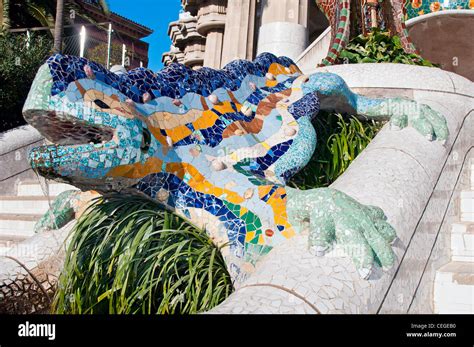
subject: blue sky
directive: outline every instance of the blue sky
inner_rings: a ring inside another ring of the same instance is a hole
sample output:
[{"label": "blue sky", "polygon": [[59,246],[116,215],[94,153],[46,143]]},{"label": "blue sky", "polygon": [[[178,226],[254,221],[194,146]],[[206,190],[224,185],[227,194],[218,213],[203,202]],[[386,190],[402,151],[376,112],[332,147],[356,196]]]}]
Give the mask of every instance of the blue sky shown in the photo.
[{"label": "blue sky", "polygon": [[154,30],[153,34],[143,40],[150,44],[149,49],[149,68],[155,71],[160,70],[163,66],[161,62],[161,57],[163,53],[169,50],[171,41],[167,35],[168,26],[169,22],[177,20],[179,12],[181,8],[181,0],[108,0],[109,6],[112,11],[148,27]]}]

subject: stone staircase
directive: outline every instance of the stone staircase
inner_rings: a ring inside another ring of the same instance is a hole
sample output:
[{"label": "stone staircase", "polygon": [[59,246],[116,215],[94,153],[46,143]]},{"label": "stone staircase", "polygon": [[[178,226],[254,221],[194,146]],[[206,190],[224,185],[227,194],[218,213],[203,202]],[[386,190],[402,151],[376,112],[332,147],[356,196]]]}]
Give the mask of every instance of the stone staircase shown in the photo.
[{"label": "stone staircase", "polygon": [[44,193],[42,183],[37,180],[25,180],[19,182],[17,188],[17,194],[12,196],[0,196],[0,253],[17,243],[26,239],[34,235],[34,227],[36,222],[49,208],[50,204],[54,201],[55,197],[65,190],[76,189],[75,187],[65,184],[57,183],[53,182],[48,184],[49,196]]},{"label": "stone staircase", "polygon": [[295,62],[301,70],[306,74],[313,73],[317,66],[326,56],[329,49],[330,44],[331,40],[331,31],[329,26],[326,30],[321,33],[319,37],[314,40],[301,54],[298,58],[295,59]]},{"label": "stone staircase", "polygon": [[436,313],[467,313],[474,314],[474,159],[469,162],[470,178],[470,190],[465,190],[460,193],[460,221],[452,224],[451,231],[451,262],[438,269],[436,274],[434,286],[434,307]]}]

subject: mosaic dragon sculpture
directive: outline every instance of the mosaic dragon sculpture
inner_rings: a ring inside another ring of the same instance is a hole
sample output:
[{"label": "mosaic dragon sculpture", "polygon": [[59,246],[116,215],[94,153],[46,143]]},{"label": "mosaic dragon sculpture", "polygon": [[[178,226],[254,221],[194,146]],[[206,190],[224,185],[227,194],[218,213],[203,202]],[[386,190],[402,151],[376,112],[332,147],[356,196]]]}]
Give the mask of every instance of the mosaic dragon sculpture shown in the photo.
[{"label": "mosaic dragon sculpture", "polygon": [[404,23],[406,12],[406,7],[411,4],[411,0],[316,0],[317,5],[321,11],[328,19],[331,29],[331,39],[327,56],[321,63],[321,65],[331,65],[335,63],[341,52],[351,39],[361,34],[366,35],[374,27],[388,31],[393,35],[397,35],[400,39],[404,50],[408,53],[415,53],[416,49],[410,39]]},{"label": "mosaic dragon sculpture", "polygon": [[322,110],[361,115],[373,119],[389,118],[393,128],[414,127],[420,134],[431,139],[446,140],[448,132],[444,117],[427,106],[404,98],[371,98],[353,93],[340,76],[330,73],[304,75],[290,59],[264,53],[253,62],[240,60],[231,62],[221,70],[205,68],[195,71],[175,63],[156,74],[142,67],[118,76],[95,62],[72,56],[54,55],[39,69],[23,110],[24,118],[53,144],[32,149],[30,156],[31,166],[44,177],[72,184],[84,190],[94,190],[104,193],[111,191],[146,195],[204,229],[218,245],[228,244],[222,251],[236,287],[252,273],[258,260],[277,245],[299,233],[308,232],[309,246],[315,254],[321,256],[337,243],[350,255],[361,276],[367,278],[375,266],[389,267],[395,262],[391,245],[397,235],[380,208],[363,205],[341,192],[328,188],[301,191],[285,185],[289,178],[305,166],[313,154],[316,144],[316,133],[311,121]]}]

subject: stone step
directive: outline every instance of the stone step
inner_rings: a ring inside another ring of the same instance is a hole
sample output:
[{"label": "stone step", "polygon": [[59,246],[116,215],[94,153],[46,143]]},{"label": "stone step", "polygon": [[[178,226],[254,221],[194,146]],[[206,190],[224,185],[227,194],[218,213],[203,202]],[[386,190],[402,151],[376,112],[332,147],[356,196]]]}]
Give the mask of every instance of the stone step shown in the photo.
[{"label": "stone step", "polygon": [[[4,214],[41,215],[47,212],[50,202],[47,197],[41,196],[0,196],[0,213]],[[54,198],[51,198],[51,204],[54,200]]]},{"label": "stone step", "polygon": [[1,255],[5,253],[10,249],[20,242],[26,239],[28,237],[24,237],[16,235],[12,235],[4,234],[0,239],[0,255]]},{"label": "stone step", "polygon": [[0,213],[0,253],[5,252],[13,246],[22,241],[29,238],[34,235],[34,228],[36,221],[40,219],[42,215],[32,214],[10,214]]},{"label": "stone step", "polygon": [[471,191],[461,191],[460,197],[461,201],[461,212],[474,212],[474,190],[469,190]]},{"label": "stone step", "polygon": [[34,235],[34,231],[32,230],[15,230],[0,228],[0,240],[16,242],[24,240]]},{"label": "stone step", "polygon": [[463,213],[462,211],[460,219],[463,222],[469,222],[473,223],[474,221],[474,213],[465,212]]},{"label": "stone step", "polygon": [[[460,218],[462,222],[474,222],[474,190],[463,190],[460,196],[461,214]],[[472,172],[471,170],[471,174],[472,176]]]},{"label": "stone step", "polygon": [[470,162],[470,167],[469,165],[470,171],[470,182],[471,190],[474,190],[474,159],[471,159]]},{"label": "stone step", "polygon": [[453,261],[440,268],[436,273],[434,289],[434,299],[435,313],[457,314],[459,313],[470,314],[474,314],[474,263],[470,262],[459,262]]},{"label": "stone step", "polygon": [[29,231],[33,231],[36,223],[41,217],[41,215],[31,214],[4,214],[0,213],[0,230],[8,230]]},{"label": "stone step", "polygon": [[460,195],[460,203],[461,221],[466,222],[474,222],[474,190],[470,190],[472,191],[462,191]]},{"label": "stone step", "polygon": [[[18,196],[44,196],[46,195],[43,190],[44,186],[43,186],[36,180],[34,181],[22,181],[18,184],[17,191]],[[49,196],[54,197],[67,190],[78,189],[74,186],[63,183],[53,182],[48,183],[48,188]]]},{"label": "stone step", "polygon": [[33,233],[27,235],[24,233],[18,233],[14,231],[12,231],[0,229],[0,255],[7,251],[12,247],[21,242],[29,238],[35,234]]},{"label": "stone step", "polygon": [[474,262],[474,223],[467,222],[463,223],[453,223],[451,231],[451,253],[453,261],[469,261]]}]

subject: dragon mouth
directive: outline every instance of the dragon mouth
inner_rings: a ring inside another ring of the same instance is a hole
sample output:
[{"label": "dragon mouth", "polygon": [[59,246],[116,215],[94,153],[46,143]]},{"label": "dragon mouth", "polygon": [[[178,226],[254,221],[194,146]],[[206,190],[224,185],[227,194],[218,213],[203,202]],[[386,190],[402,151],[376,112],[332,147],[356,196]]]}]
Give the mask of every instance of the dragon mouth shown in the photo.
[{"label": "dragon mouth", "polygon": [[91,124],[86,121],[78,119],[65,113],[54,111],[41,112],[29,110],[23,114],[28,123],[36,129],[43,136],[50,142],[56,145],[66,146],[90,144],[99,144],[111,141],[114,135],[114,129],[107,126],[95,124]]},{"label": "dragon mouth", "polygon": [[70,179],[64,176],[68,169],[77,166],[80,159],[87,155],[97,152],[101,153],[114,148],[118,145],[114,142],[115,129],[111,127],[100,124],[92,124],[86,121],[78,119],[70,114],[56,111],[34,110],[26,110],[23,114],[26,121],[40,133],[46,140],[46,144],[32,149],[29,154],[29,158],[30,164],[35,171],[42,176],[51,179],[55,179],[69,183]]}]

